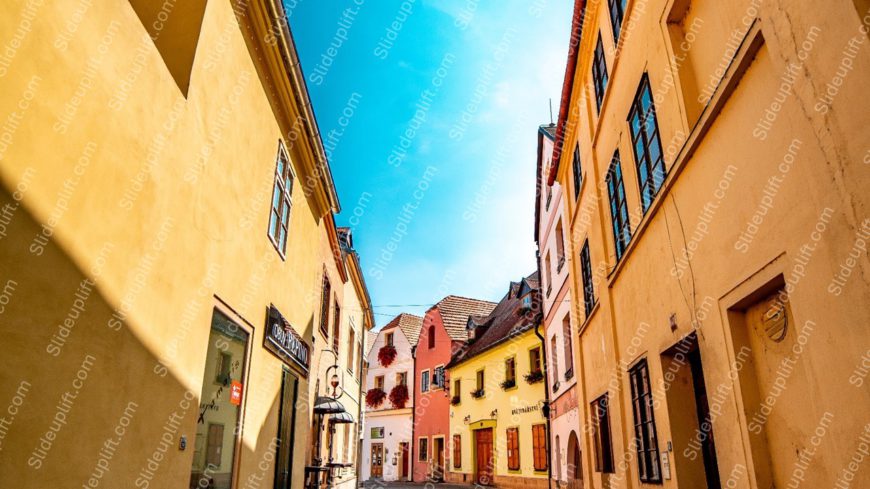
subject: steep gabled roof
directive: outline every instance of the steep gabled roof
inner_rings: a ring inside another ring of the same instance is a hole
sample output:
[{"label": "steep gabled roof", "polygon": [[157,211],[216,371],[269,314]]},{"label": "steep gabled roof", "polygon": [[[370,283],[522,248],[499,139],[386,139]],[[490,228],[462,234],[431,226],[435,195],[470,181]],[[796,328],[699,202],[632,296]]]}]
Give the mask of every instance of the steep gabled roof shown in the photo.
[{"label": "steep gabled roof", "polygon": [[422,317],[417,316],[407,313],[402,313],[398,315],[382,328],[382,331],[391,328],[398,327],[402,332],[412,347],[416,345],[419,338],[420,332],[422,325]]},{"label": "steep gabled roof", "polygon": [[441,315],[446,330],[451,339],[464,342],[467,338],[466,327],[469,316],[486,316],[490,314],[497,305],[493,302],[469,298],[453,295],[449,295],[436,304],[433,308],[437,308]]},{"label": "steep gabled roof", "polygon": [[[480,354],[534,327],[535,323],[534,319],[536,315],[534,310],[529,313],[521,313],[521,298],[530,292],[537,292],[538,273],[536,271],[526,277],[520,282],[511,282],[509,290],[484,321],[476,320],[474,324],[487,328],[481,337],[470,343],[467,348],[460,349],[451,360],[450,365],[455,365]],[[533,307],[538,302],[533,300]]]}]

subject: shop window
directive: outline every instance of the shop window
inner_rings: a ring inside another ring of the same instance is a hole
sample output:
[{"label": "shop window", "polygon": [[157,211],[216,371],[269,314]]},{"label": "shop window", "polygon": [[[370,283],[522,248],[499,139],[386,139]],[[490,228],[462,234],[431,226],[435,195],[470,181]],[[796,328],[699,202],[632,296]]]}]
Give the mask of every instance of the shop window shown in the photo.
[{"label": "shop window", "polygon": [[542,424],[532,425],[533,458],[533,462],[534,470],[539,471],[543,471],[547,470],[547,434],[546,425]]},{"label": "shop window", "polygon": [[292,204],[291,196],[294,179],[290,163],[282,143],[279,143],[279,147],[275,172],[269,226],[268,234],[271,241],[283,258],[286,251],[286,243],[289,227],[289,221]]},{"label": "shop window", "polygon": [[616,150],[606,177],[606,182],[608,190],[611,215],[612,227],[614,236],[616,257],[617,261],[620,260],[630,240],[630,226],[624,184],[622,175],[620,157]]},{"label": "shop window", "polygon": [[429,440],[425,437],[418,438],[419,454],[419,458],[418,456],[419,461],[424,462],[428,460],[428,444]]},{"label": "shop window", "polygon": [[453,437],[453,468],[461,468],[461,435],[455,434]]},{"label": "shop window", "polygon": [[506,430],[507,452],[507,466],[509,470],[520,470],[519,445],[519,432],[518,428],[509,428]]},{"label": "shop window", "polygon": [[[190,487],[204,487],[215,481],[232,481],[236,468],[235,455],[239,445],[242,425],[241,406],[245,376],[245,363],[249,333],[217,309],[213,311],[201,393],[201,403],[197,419],[195,447],[203,447],[194,453],[190,474]],[[211,381],[213,376],[217,377],[216,382]]]},{"label": "shop window", "polygon": [[648,75],[644,72],[629,115],[629,122],[638,177],[643,211],[646,212],[663,184],[666,175],[664,162],[653,99]]},{"label": "shop window", "polygon": [[609,473],[614,472],[610,428],[608,395],[604,394],[593,402],[591,406],[593,438],[596,464],[596,470],[600,472]]},{"label": "shop window", "polygon": [[650,483],[660,483],[661,479],[659,453],[657,443],[657,436],[653,408],[653,401],[650,387],[649,370],[646,360],[642,360],[630,370],[630,378],[635,437],[639,477],[641,482]]}]

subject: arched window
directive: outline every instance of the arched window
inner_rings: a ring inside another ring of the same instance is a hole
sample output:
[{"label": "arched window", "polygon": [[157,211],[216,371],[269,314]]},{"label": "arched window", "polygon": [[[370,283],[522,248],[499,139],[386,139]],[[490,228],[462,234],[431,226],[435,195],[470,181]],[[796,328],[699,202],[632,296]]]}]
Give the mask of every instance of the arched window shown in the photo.
[{"label": "arched window", "polygon": [[428,345],[429,349],[433,349],[435,346],[435,330],[434,326],[430,326],[428,330]]}]

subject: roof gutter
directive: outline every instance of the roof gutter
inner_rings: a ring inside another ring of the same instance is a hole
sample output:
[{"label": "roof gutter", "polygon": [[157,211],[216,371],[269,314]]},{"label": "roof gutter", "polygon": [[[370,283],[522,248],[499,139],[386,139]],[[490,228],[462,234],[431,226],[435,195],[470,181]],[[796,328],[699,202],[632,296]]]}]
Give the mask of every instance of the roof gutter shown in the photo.
[{"label": "roof gutter", "polygon": [[575,0],[575,4],[572,21],[571,33],[568,56],[562,90],[551,167],[547,180],[547,185],[553,185],[558,171],[565,134],[565,126],[568,116],[579,54],[580,43],[582,36],[581,29],[585,11],[586,0]]}]

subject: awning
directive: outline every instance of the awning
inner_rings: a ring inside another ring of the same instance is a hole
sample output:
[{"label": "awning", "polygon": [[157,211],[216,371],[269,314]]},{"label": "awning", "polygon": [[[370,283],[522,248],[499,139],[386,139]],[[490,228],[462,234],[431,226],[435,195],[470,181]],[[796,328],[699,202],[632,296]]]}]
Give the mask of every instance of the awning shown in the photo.
[{"label": "awning", "polygon": [[349,424],[354,422],[352,415],[345,411],[340,413],[331,414],[329,418],[329,422],[332,423],[339,424],[344,423]]},{"label": "awning", "polygon": [[344,413],[347,411],[342,404],[332,397],[320,396],[316,400],[313,410],[315,414],[327,414]]}]

